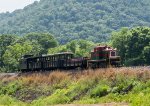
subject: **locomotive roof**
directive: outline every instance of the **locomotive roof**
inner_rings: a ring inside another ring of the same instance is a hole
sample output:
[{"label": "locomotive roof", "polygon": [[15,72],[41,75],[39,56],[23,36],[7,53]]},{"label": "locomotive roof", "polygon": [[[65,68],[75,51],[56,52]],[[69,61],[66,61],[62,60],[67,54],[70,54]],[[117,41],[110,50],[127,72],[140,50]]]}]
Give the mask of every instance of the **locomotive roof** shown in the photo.
[{"label": "locomotive roof", "polygon": [[104,47],[108,47],[106,46],[100,45],[102,46],[97,46],[94,48]]},{"label": "locomotive roof", "polygon": [[116,51],[118,49],[114,48],[116,49],[112,48],[107,48],[103,50],[106,51]]}]

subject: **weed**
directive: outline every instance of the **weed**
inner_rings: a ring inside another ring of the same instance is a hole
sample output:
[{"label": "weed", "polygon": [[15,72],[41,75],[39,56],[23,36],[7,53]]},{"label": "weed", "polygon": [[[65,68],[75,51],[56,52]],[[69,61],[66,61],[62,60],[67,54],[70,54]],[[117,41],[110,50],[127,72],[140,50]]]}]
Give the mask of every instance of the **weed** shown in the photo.
[{"label": "weed", "polygon": [[[8,105],[13,106],[15,104],[19,106],[25,105],[42,106],[58,104],[70,104],[74,103],[79,104],[92,104],[99,103],[118,102],[122,102],[129,103],[134,106],[149,106],[150,92],[150,72],[148,68],[142,67],[138,67],[140,68],[112,68],[92,70],[91,69],[83,71],[74,72],[74,71],[67,72],[63,71],[59,71],[40,73],[26,73],[21,75],[17,77],[1,77],[0,86],[0,105]],[[20,100],[24,102],[22,102],[18,101]],[[31,103],[26,103],[26,102],[30,102]]]}]

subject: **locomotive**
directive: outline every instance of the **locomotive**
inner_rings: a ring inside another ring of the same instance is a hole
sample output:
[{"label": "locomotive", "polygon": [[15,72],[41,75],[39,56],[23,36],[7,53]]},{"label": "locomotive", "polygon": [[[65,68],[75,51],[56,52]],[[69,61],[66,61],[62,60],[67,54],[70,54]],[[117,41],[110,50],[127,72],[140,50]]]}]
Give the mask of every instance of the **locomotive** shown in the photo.
[{"label": "locomotive", "polygon": [[114,66],[116,67],[120,66],[120,62],[121,62],[120,56],[117,55],[117,49],[111,48],[113,47],[105,46],[96,46],[91,52],[91,56],[89,57],[74,57],[74,54],[71,52],[65,52],[53,54],[48,55],[44,55],[35,57],[32,55],[27,55],[23,56],[23,57],[20,62],[20,69],[22,72],[33,71],[40,71],[57,70],[61,70],[74,69],[79,68],[83,69],[92,68],[96,68]]}]

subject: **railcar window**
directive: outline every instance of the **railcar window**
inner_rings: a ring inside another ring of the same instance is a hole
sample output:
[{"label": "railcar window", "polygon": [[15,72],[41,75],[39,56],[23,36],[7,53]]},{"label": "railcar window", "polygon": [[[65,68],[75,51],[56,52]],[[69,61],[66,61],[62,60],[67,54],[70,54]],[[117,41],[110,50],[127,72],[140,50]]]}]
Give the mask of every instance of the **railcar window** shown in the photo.
[{"label": "railcar window", "polygon": [[73,58],[73,55],[71,54],[69,54],[67,58],[69,59]]},{"label": "railcar window", "polygon": [[73,58],[73,57],[72,53],[70,56],[69,54],[69,59]]},{"label": "railcar window", "polygon": [[69,59],[71,57],[68,55],[66,55],[66,59]]},{"label": "railcar window", "polygon": [[62,59],[66,58],[65,57],[65,55],[62,55]]},{"label": "railcar window", "polygon": [[59,55],[59,59],[62,59],[63,57],[63,55]]},{"label": "railcar window", "polygon": [[58,58],[58,56],[54,56],[54,60],[55,62]]},{"label": "railcar window", "polygon": [[59,55],[59,59],[63,58],[61,57],[63,56]]},{"label": "railcar window", "polygon": [[59,59],[64,59],[65,57],[65,55],[64,54],[60,54],[59,57]]},{"label": "railcar window", "polygon": [[56,60],[60,57],[56,55],[55,57],[54,55],[54,60]]}]

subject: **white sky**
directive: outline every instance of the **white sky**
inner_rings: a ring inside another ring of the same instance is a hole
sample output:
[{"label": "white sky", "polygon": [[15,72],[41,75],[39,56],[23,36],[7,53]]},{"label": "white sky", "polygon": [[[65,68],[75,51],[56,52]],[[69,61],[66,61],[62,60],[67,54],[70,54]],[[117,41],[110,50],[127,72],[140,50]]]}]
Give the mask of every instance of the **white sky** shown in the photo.
[{"label": "white sky", "polygon": [[2,12],[6,12],[7,11],[11,12],[17,9],[21,9],[28,5],[29,4],[33,3],[35,1],[40,1],[38,0],[0,0],[0,14]]}]

